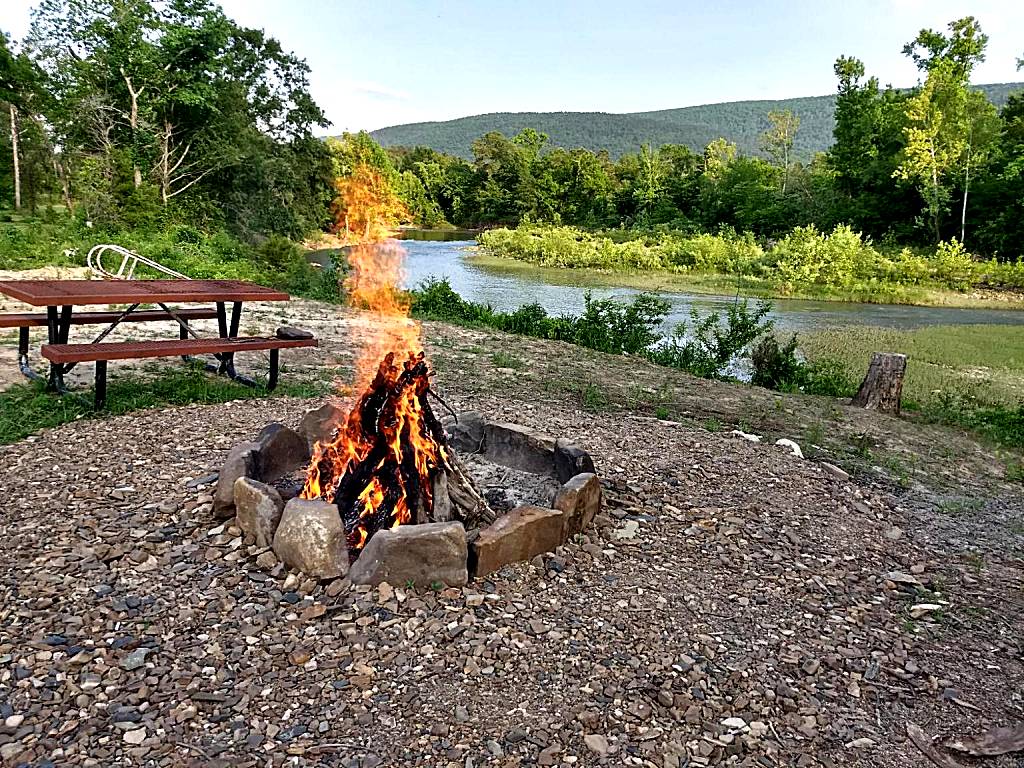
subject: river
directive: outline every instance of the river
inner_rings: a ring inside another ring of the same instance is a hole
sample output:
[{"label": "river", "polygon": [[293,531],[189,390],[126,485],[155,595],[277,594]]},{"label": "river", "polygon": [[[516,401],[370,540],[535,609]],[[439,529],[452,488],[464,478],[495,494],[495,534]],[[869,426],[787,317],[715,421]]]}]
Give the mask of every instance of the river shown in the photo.
[{"label": "river", "polygon": [[[589,289],[597,298],[612,297],[628,300],[639,290],[586,285],[582,278],[577,285],[556,285],[522,272],[511,274],[474,265],[468,258],[475,240],[434,241],[403,239],[402,244],[407,252],[405,286],[414,287],[429,277],[446,277],[455,291],[467,300],[488,304],[499,310],[513,310],[526,303],[537,302],[552,315],[579,314],[584,306],[584,293]],[[896,328],[916,328],[931,325],[987,324],[1024,325],[1024,311],[996,309],[972,309],[776,299],[771,316],[779,330],[790,332],[854,325],[865,325]],[[734,297],[665,292],[660,294],[672,306],[664,330],[670,331],[681,322],[689,320],[692,307],[702,314],[723,309],[734,301]]]}]

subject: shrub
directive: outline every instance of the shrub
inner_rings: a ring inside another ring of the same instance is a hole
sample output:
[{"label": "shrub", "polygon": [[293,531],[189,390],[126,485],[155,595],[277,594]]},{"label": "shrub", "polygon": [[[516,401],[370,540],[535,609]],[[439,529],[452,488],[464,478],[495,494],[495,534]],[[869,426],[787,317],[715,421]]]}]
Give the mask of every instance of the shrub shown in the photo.
[{"label": "shrub", "polygon": [[857,388],[857,382],[852,379],[844,362],[836,359],[825,358],[803,365],[800,375],[800,389],[807,394],[835,397],[848,397],[853,395]]},{"label": "shrub", "polygon": [[669,303],[653,295],[644,293],[635,296],[628,305],[609,298],[596,301],[588,291],[585,295],[585,309],[583,315],[573,321],[572,341],[578,345],[601,351],[619,354],[638,354],[646,352],[662,335],[660,328],[669,310]]},{"label": "shrub", "polygon": [[758,343],[754,345],[751,351],[752,374],[751,379],[752,384],[775,390],[792,391],[799,387],[803,370],[803,366],[796,356],[798,342],[795,332],[782,346],[774,334],[768,334],[762,337]]},{"label": "shrub", "polygon": [[673,336],[663,344],[652,349],[646,356],[655,363],[682,369],[702,378],[717,378],[723,375],[730,364],[740,357],[749,344],[762,335],[771,331],[774,323],[767,317],[772,307],[771,302],[761,301],[751,311],[745,299],[728,307],[724,326],[719,313],[713,313],[701,319],[695,309],[691,313],[692,326],[688,333],[686,326],[681,325]]}]

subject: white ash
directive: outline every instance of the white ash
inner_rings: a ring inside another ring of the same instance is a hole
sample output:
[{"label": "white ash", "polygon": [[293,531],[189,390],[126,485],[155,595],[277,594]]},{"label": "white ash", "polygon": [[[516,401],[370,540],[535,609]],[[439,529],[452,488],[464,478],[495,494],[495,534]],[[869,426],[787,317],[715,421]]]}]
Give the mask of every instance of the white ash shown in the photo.
[{"label": "white ash", "polygon": [[553,477],[510,468],[487,461],[477,454],[462,454],[462,458],[475,487],[496,512],[506,512],[521,504],[533,504],[543,506],[550,506],[559,488],[557,480]]}]

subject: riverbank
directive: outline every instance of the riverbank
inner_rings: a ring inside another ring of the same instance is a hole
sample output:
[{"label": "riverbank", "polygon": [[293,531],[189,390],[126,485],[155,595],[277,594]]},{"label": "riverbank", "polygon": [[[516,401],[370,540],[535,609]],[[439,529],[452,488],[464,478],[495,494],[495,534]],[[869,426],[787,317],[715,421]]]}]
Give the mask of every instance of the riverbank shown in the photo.
[{"label": "riverbank", "polygon": [[546,267],[509,257],[497,256],[477,246],[466,258],[469,263],[479,268],[507,275],[534,279],[555,285],[627,288],[642,291],[698,294],[706,296],[742,296],[754,298],[786,299],[848,303],[977,309],[1009,309],[1021,311],[1024,323],[1024,293],[1003,290],[979,289],[964,293],[940,289],[907,288],[899,292],[882,295],[870,292],[821,288],[780,291],[774,283],[760,278],[714,274],[673,272],[665,270],[618,270],[583,268]]},{"label": "riverbank", "polygon": [[490,229],[479,236],[480,247],[487,256],[528,266],[581,274],[588,281],[608,280],[645,290],[679,290],[687,292],[870,303],[968,307],[1007,306],[1024,309],[1024,264],[978,261],[955,240],[929,249],[878,247],[848,227],[838,226],[830,233],[819,232],[813,227],[798,227],[779,241],[763,245],[750,234],[690,234],[679,232],[621,231],[598,233],[568,227],[523,225],[515,229]]}]

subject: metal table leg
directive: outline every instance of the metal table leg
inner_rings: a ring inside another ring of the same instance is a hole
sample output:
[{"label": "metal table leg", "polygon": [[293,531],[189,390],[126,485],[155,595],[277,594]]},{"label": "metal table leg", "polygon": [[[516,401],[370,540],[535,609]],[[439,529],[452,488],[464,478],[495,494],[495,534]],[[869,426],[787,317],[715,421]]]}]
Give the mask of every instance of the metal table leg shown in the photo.
[{"label": "metal table leg", "polygon": [[40,381],[44,379],[32,369],[29,363],[29,356],[30,340],[29,329],[27,326],[19,327],[18,356],[18,366],[21,373],[30,380],[35,380]]},{"label": "metal table leg", "polygon": [[[229,326],[225,302],[217,302],[218,324],[221,338],[237,338],[242,308],[242,302],[233,302]],[[220,362],[218,373],[228,376],[232,380],[244,385],[252,387],[256,386],[256,382],[248,377],[237,373],[234,366],[234,352],[228,352],[217,355]]]},{"label": "metal table leg", "polygon": [[[73,305],[65,305],[60,307],[59,314],[57,306],[47,306],[47,313],[48,320],[47,327],[49,344],[66,344],[69,336]],[[47,387],[48,391],[63,393],[67,391],[63,379],[64,368],[62,364],[51,363]]]}]

